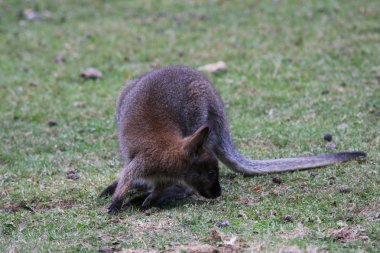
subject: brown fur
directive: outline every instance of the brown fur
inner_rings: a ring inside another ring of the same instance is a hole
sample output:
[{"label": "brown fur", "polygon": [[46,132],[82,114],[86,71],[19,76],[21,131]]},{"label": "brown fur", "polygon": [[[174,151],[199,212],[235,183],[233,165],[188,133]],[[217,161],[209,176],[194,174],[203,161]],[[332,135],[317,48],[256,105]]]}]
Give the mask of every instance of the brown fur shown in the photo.
[{"label": "brown fur", "polygon": [[364,152],[346,152],[306,157],[288,158],[272,160],[252,160],[243,156],[236,150],[230,134],[226,115],[222,101],[209,80],[195,70],[184,66],[171,66],[149,72],[125,87],[119,98],[117,106],[117,121],[120,150],[124,161],[124,167],[117,182],[113,183],[103,191],[102,195],[113,194],[113,199],[108,211],[115,212],[121,208],[125,194],[136,184],[146,184],[151,191],[142,204],[142,208],[147,208],[156,202],[165,191],[174,185],[179,184],[189,187],[205,197],[214,198],[221,194],[219,180],[218,159],[231,169],[249,175],[256,175],[266,173],[278,172],[317,167],[365,156]]}]

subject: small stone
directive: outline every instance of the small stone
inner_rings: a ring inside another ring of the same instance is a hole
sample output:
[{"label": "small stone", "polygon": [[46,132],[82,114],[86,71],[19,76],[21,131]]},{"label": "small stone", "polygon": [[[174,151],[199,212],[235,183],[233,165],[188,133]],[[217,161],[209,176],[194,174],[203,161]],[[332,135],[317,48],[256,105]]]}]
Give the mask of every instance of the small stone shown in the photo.
[{"label": "small stone", "polygon": [[291,215],[286,215],[283,219],[285,220],[283,221],[289,222],[293,222],[294,219],[293,218]]},{"label": "small stone", "polygon": [[66,58],[65,56],[61,54],[58,54],[56,55],[54,61],[55,59],[55,63],[64,63],[66,62]]},{"label": "small stone", "polygon": [[316,172],[312,172],[308,175],[310,175],[310,177],[316,177],[318,174]]},{"label": "small stone", "polygon": [[278,176],[276,176],[272,178],[272,181],[277,184],[281,184],[282,182],[281,178]]},{"label": "small stone", "polygon": [[322,90],[321,94],[324,95],[325,95],[329,94],[329,90],[327,89],[323,89],[325,90]]},{"label": "small stone", "polygon": [[29,85],[33,87],[37,87],[38,86],[38,82],[34,80],[33,80],[29,82]]},{"label": "small stone", "polygon": [[90,79],[94,80],[102,78],[102,72],[101,72],[98,70],[94,68],[90,67],[88,68],[84,71],[81,73],[81,77],[86,80]]},{"label": "small stone", "polygon": [[67,171],[66,175],[68,179],[76,180],[80,178],[79,177],[77,173],[73,170],[68,170],[70,171]]},{"label": "small stone", "polygon": [[336,148],[336,143],[332,141],[328,142],[325,146],[327,148],[333,149]]},{"label": "small stone", "polygon": [[223,220],[225,221],[220,221],[216,222],[215,226],[216,225],[218,227],[225,227],[230,226],[230,222],[227,220]]},{"label": "small stone", "polygon": [[324,137],[323,135],[324,140],[328,142],[332,141],[332,135],[329,133],[324,133]]},{"label": "small stone", "polygon": [[342,185],[338,187],[339,192],[343,193],[347,193],[350,192],[351,189],[350,188],[348,185]]},{"label": "small stone", "polygon": [[48,122],[48,124],[50,127],[55,126],[57,126],[57,121],[53,119],[50,119]]}]

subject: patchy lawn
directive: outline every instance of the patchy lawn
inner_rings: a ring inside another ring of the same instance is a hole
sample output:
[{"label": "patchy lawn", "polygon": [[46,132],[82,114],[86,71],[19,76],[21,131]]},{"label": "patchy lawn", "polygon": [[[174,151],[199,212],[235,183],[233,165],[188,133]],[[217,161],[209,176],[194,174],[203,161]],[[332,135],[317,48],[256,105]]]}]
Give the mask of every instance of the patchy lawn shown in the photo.
[{"label": "patchy lawn", "polygon": [[[341,252],[378,251],[380,247],[380,120],[380,1],[242,1],[172,1],[72,1],[32,1],[0,1],[0,252],[108,251],[137,249],[141,251],[210,251]],[[155,67],[176,64],[198,67],[223,60],[227,65],[227,71],[209,75],[225,102],[235,143],[243,153],[257,159],[274,158],[350,150],[368,151],[368,160],[351,162],[314,170],[259,177],[245,177],[234,174],[223,166],[221,171],[222,197],[211,201],[194,196],[160,209],[153,209],[146,213],[139,212],[137,208],[127,208],[116,216],[107,215],[106,208],[111,200],[97,198],[101,190],[115,178],[121,167],[116,138],[114,120],[115,100],[124,82]],[[329,132],[335,145],[327,144],[323,137]],[[85,72],[91,67],[101,72]]]}]

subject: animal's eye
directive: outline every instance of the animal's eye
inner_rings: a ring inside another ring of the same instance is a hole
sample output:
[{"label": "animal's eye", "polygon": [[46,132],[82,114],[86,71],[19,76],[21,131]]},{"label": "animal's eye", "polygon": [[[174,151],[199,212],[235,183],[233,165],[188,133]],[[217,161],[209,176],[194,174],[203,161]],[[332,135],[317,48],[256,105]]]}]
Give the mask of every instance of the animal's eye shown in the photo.
[{"label": "animal's eye", "polygon": [[213,179],[215,174],[215,171],[214,170],[210,170],[207,172],[208,176],[209,179]]}]

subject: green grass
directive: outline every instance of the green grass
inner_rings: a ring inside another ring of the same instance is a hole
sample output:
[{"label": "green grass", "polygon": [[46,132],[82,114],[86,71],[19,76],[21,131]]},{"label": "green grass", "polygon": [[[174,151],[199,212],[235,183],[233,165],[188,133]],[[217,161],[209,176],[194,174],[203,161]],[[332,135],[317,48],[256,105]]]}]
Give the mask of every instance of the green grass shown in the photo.
[{"label": "green grass", "polygon": [[[0,252],[96,251],[102,246],[142,249],[167,249],[174,245],[206,243],[213,228],[229,236],[236,235],[243,245],[240,251],[290,251],[290,247],[303,250],[314,249],[336,252],[378,251],[380,247],[380,155],[380,79],[375,77],[380,74],[380,1],[285,1],[173,1],[73,1],[0,1]],[[158,65],[183,64],[196,67],[220,60],[226,61],[228,72],[209,76],[225,101],[235,142],[243,153],[258,159],[284,157],[347,150],[362,150],[368,152],[368,160],[360,162],[356,161],[315,170],[316,176],[311,178],[310,171],[281,174],[282,184],[273,184],[271,175],[251,178],[238,175],[233,178],[227,168],[221,167],[223,197],[213,202],[194,197],[162,210],[153,209],[149,216],[134,209],[128,209],[116,216],[107,215],[106,208],[110,201],[98,198],[99,192],[116,177],[121,167],[114,125],[115,100],[124,82]],[[79,74],[90,65],[103,72],[103,79],[96,81],[83,81]],[[333,231],[343,227],[359,232],[348,243],[334,239]],[[32,22],[20,18],[20,13],[29,7],[44,15],[42,20]],[[326,149],[323,137],[324,132],[330,132],[337,145],[336,150]],[[65,176],[68,170],[76,170],[79,180],[70,180]],[[215,222],[228,219],[230,226],[217,228]],[[66,63],[54,63],[57,54],[64,55]],[[343,185],[349,185],[350,191],[344,194],[338,190]],[[58,126],[47,126],[50,119],[56,119]],[[284,221],[286,215],[293,216],[293,222]],[[298,236],[293,233],[298,229],[304,231]]]}]

